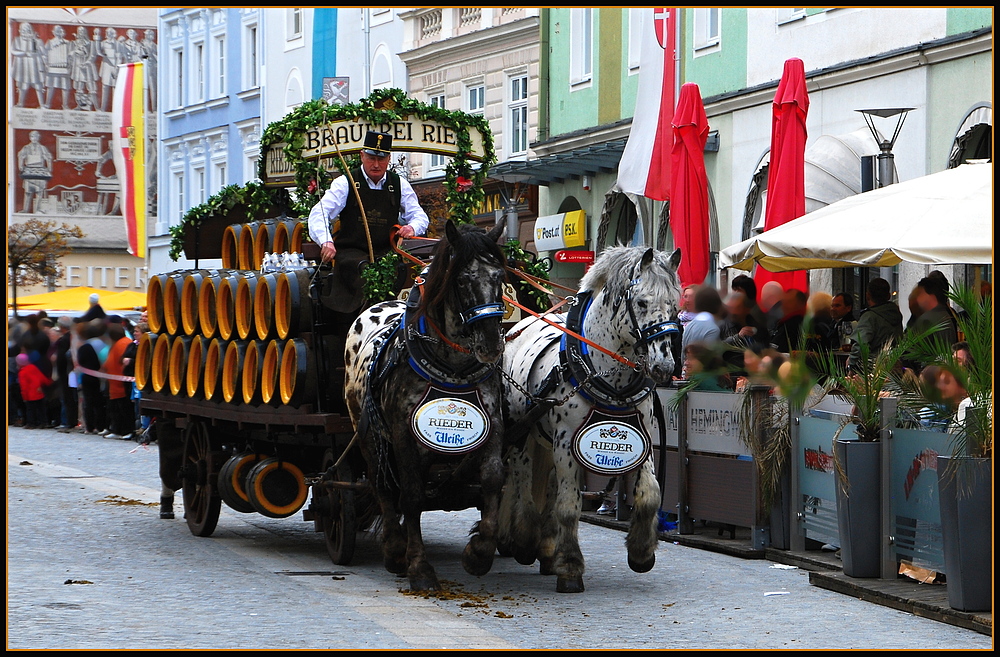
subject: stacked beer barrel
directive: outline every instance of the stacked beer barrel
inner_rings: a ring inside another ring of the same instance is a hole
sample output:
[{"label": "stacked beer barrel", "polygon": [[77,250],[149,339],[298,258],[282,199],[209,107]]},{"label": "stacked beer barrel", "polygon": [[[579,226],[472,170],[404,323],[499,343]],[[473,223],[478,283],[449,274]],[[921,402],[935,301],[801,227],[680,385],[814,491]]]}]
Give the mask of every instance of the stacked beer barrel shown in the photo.
[{"label": "stacked beer barrel", "polygon": [[[311,357],[312,305],[309,289],[314,267],[260,273],[259,268],[264,254],[287,244],[290,250],[301,245],[302,223],[289,221],[234,224],[227,228],[227,234],[252,235],[243,240],[237,239],[229,256],[224,243],[223,268],[179,270],[150,277],[147,289],[147,312],[150,331],[140,338],[136,356],[136,382],[139,389],[183,398],[235,404],[301,407],[315,400],[317,387],[315,358]],[[232,253],[238,253],[241,267],[233,267]]]}]

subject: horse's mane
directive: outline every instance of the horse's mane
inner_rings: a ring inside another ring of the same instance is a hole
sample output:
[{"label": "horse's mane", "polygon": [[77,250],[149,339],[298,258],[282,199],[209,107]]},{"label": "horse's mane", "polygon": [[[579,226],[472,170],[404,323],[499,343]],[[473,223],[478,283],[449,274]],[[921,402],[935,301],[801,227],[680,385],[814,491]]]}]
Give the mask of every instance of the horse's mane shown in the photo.
[{"label": "horse's mane", "polygon": [[417,310],[417,316],[431,315],[439,319],[444,307],[457,288],[456,276],[475,259],[480,259],[502,267],[506,260],[498,243],[490,238],[485,230],[471,224],[456,225],[458,239],[454,245],[448,238],[440,240],[434,248],[422,292],[420,304]]},{"label": "horse's mane", "polygon": [[[583,277],[580,284],[580,291],[588,290],[595,293],[603,289],[608,293],[609,298],[616,299],[621,297],[637,273],[638,266],[649,247],[641,246],[630,247],[624,246],[608,247]],[[679,280],[670,262],[670,254],[655,249],[653,259],[645,273],[662,281],[661,285],[654,287],[662,290],[665,295],[673,290],[675,294],[679,291]]]}]

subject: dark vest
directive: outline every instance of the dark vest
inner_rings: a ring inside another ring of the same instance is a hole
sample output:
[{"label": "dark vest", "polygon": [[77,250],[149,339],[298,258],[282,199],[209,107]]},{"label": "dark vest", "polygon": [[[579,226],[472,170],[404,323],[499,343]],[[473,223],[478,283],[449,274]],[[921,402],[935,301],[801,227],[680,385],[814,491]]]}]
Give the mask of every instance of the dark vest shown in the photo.
[{"label": "dark vest", "polygon": [[[401,185],[399,175],[391,171],[386,171],[382,190],[370,189],[362,171],[359,167],[352,171],[351,175],[364,207],[373,248],[377,257],[390,249],[390,229],[399,222],[401,208]],[[365,229],[355,192],[349,189],[346,205],[339,217],[340,227],[334,242],[338,252],[349,249],[357,249],[367,253],[368,245]]]}]

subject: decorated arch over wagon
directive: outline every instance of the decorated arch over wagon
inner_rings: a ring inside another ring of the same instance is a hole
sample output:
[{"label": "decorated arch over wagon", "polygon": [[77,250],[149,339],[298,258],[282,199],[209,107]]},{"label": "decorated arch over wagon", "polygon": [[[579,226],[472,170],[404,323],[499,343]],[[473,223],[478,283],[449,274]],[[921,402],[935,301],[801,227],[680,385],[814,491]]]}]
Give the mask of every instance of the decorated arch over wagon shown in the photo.
[{"label": "decorated arch over wagon", "polygon": [[332,178],[357,164],[357,157],[368,129],[393,135],[393,151],[436,154],[450,157],[445,173],[446,200],[451,209],[451,218],[461,223],[471,223],[475,209],[483,200],[482,188],[490,168],[496,161],[491,129],[483,116],[431,106],[408,97],[400,89],[379,89],[357,103],[349,104],[329,104],[324,100],[308,101],[266,128],[262,137],[259,176],[265,187],[294,188],[294,196],[300,199],[299,214],[305,214],[327,189]]},{"label": "decorated arch over wagon", "polygon": [[265,128],[260,144],[259,181],[227,186],[201,204],[188,210],[179,225],[171,228],[170,258],[176,260],[182,252],[193,259],[219,257],[219,239],[203,239],[202,233],[219,234],[231,223],[258,220],[283,214],[291,218],[304,218],[323,195],[334,177],[360,164],[358,154],[366,132],[370,129],[393,134],[393,151],[418,152],[449,156],[443,183],[450,218],[460,223],[471,223],[476,210],[484,200],[483,185],[496,159],[492,133],[484,116],[432,106],[410,98],[401,89],[379,89],[357,103],[331,104],[321,99],[306,102]]}]

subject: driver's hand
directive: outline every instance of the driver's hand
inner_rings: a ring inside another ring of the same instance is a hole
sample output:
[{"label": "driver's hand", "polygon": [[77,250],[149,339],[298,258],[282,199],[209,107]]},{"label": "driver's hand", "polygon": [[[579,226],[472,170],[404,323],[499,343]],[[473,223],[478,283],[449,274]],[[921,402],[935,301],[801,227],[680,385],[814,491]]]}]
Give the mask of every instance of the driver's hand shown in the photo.
[{"label": "driver's hand", "polygon": [[322,244],[321,249],[321,262],[329,262],[333,260],[336,254],[336,249],[333,242],[329,241]]},{"label": "driver's hand", "polygon": [[397,235],[401,238],[411,238],[415,236],[415,232],[412,226],[406,225],[402,225],[399,229]]}]

